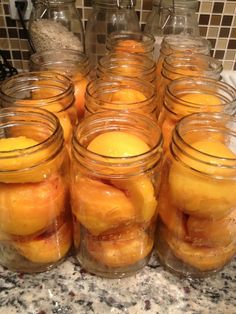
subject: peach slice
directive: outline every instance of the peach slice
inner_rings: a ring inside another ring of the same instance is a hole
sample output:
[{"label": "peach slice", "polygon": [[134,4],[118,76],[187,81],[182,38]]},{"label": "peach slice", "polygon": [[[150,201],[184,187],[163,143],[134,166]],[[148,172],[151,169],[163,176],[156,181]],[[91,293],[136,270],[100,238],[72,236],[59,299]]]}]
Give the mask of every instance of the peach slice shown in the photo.
[{"label": "peach slice", "polygon": [[121,89],[113,93],[111,99],[112,102],[124,104],[135,103],[137,103],[145,101],[147,98],[143,93],[137,90],[129,88],[125,89]]},{"label": "peach slice", "polygon": [[46,228],[58,216],[65,210],[67,194],[65,186],[60,177],[53,177],[48,180],[37,183],[26,183],[20,184],[14,183],[10,184],[0,183],[0,231],[15,235],[24,236],[37,233],[37,232]]},{"label": "peach slice", "polygon": [[206,247],[198,247],[174,237],[168,231],[163,234],[174,255],[181,260],[187,264],[202,271],[207,271],[216,270],[221,268],[228,262],[232,259],[236,252],[236,244],[232,242],[229,246],[208,248]]},{"label": "peach slice", "polygon": [[84,114],[85,95],[87,84],[88,86],[88,80],[85,78],[80,80],[76,80],[75,77],[73,80],[75,88],[75,93],[74,91],[75,99],[75,105],[77,110],[77,114],[80,121],[83,118]]},{"label": "peach slice", "polygon": [[233,210],[230,214],[225,217],[221,219],[217,220],[202,219],[190,216],[187,223],[188,233],[190,237],[192,242],[197,245],[210,246],[227,246],[231,243],[236,241],[236,210]]},{"label": "peach slice", "polygon": [[96,235],[113,228],[121,224],[132,221],[136,216],[136,212],[133,205],[123,192],[113,187],[102,182],[83,177],[79,177],[74,185],[73,184],[71,189],[72,207],[73,213],[82,225],[88,229],[92,234]]},{"label": "peach slice", "polygon": [[203,109],[205,108],[206,109],[201,111],[213,112],[217,112],[216,108],[214,107],[217,106],[222,105],[222,102],[220,98],[212,94],[198,93],[189,93],[181,96],[181,99],[184,101],[194,104],[203,106],[202,110]]},{"label": "peach slice", "polygon": [[124,267],[135,264],[143,259],[148,256],[152,249],[153,245],[153,241],[142,228],[139,228],[135,226],[127,226],[122,228],[115,234],[108,236],[110,237],[104,236],[103,240],[101,236],[97,239],[94,237],[87,235],[86,242],[87,248],[92,257],[101,263],[109,267],[115,268],[118,267]]},{"label": "peach slice", "polygon": [[[169,184],[171,196],[174,205],[190,215],[197,217],[209,219],[219,219],[225,216],[235,208],[236,200],[236,181],[231,179],[235,174],[235,170],[228,168],[222,169],[216,165],[212,166],[211,163],[215,160],[213,156],[228,158],[227,165],[231,166],[235,164],[236,155],[227,147],[223,143],[207,140],[194,142],[192,146],[198,150],[205,153],[203,162],[198,162],[198,154],[196,151],[196,158],[190,158],[185,155],[181,157],[187,165],[186,167],[179,163],[173,163],[169,175]],[[224,178],[217,179],[223,176]]]},{"label": "peach slice", "polygon": [[162,132],[164,140],[163,146],[163,150],[166,151],[168,149],[172,139],[172,135],[173,129],[174,129],[177,122],[177,120],[174,120],[170,118],[166,118],[163,122],[162,127]]},{"label": "peach slice", "polygon": [[56,232],[49,235],[38,237],[34,239],[20,242],[16,242],[13,244],[18,251],[22,255],[27,259],[35,263],[45,264],[50,263],[54,263],[58,261],[66,255],[70,248],[72,243],[72,228],[70,223],[64,223]]},{"label": "peach slice", "polygon": [[151,181],[148,177],[144,175],[138,177],[138,178],[126,180],[112,180],[111,183],[115,186],[125,191],[125,193],[131,201],[134,207],[137,211],[137,220],[142,223],[146,223],[150,221],[155,215],[157,211],[157,200],[156,200],[154,187]]},{"label": "peach slice", "polygon": [[107,132],[99,135],[92,140],[88,146],[87,149],[97,154],[110,157],[130,157],[139,155],[145,153],[150,150],[150,147],[142,140],[134,134],[118,131],[110,131],[112,132]]}]

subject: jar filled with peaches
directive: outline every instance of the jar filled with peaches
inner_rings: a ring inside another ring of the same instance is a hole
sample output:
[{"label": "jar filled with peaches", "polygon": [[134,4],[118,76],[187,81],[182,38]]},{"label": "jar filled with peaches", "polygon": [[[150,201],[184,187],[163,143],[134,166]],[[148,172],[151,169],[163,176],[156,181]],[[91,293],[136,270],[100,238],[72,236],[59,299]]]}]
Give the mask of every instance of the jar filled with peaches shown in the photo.
[{"label": "jar filled with peaches", "polygon": [[115,31],[117,32],[113,32],[108,36],[106,44],[106,49],[110,52],[115,52],[117,53],[122,52],[126,52],[134,54],[144,55],[151,59],[154,59],[154,49],[155,39],[153,35],[149,33],[143,32],[121,31]]},{"label": "jar filled with peaches", "polygon": [[157,82],[157,89],[160,109],[162,105],[166,87],[170,82],[176,79],[183,77],[205,77],[210,78],[216,80],[220,80],[222,69],[223,71],[222,63],[218,60],[212,57],[201,54],[187,52],[183,53],[174,53],[166,57],[164,60],[161,73],[161,78]]},{"label": "jar filled with peaches", "polygon": [[80,121],[83,117],[84,113],[84,98],[86,87],[88,83],[91,79],[91,70],[90,63],[88,57],[84,53],[69,49],[62,49],[58,50],[47,50],[36,53],[30,56],[30,71],[49,71],[58,72],[67,76],[71,79],[74,85],[75,102],[75,106],[77,110],[78,118]]},{"label": "jar filled with peaches", "polygon": [[0,225],[0,264],[13,271],[29,273],[47,271],[64,259],[69,251],[72,244],[72,231],[69,201],[68,170],[69,166],[67,152],[65,148],[62,129],[56,116],[46,110],[27,107],[13,107],[0,110]]},{"label": "jar filled with peaches", "polygon": [[146,115],[156,120],[159,114],[157,111],[157,94],[154,85],[148,82],[135,78],[112,76],[108,79],[97,79],[90,82],[87,87],[85,98],[85,116],[98,112],[107,111],[114,111],[119,112],[123,111],[128,112],[135,112]]},{"label": "jar filled with peaches", "polygon": [[171,141],[172,132],[179,119],[192,113],[207,112],[225,113],[230,115],[234,115],[236,111],[236,91],[233,87],[226,83],[212,79],[201,77],[184,77],[172,81],[167,85],[161,110],[158,120],[159,125],[161,126],[164,140],[164,150],[167,149]]},{"label": "jar filled with peaches", "polygon": [[58,117],[62,127],[65,141],[67,146],[70,146],[70,144],[73,128],[77,122],[77,117],[75,105],[74,90],[73,84],[69,78],[59,73],[46,71],[40,72],[32,72],[17,74],[4,81],[0,87],[0,99],[1,105],[5,108],[15,106],[26,106],[38,108],[41,107],[53,113]]},{"label": "jar filled with peaches", "polygon": [[96,113],[85,118],[78,126],[74,134],[73,143],[71,173],[71,200],[74,229],[74,241],[77,259],[87,271],[103,277],[114,278],[120,278],[134,274],[147,264],[154,245],[154,236],[157,214],[158,195],[160,180],[160,172],[162,157],[162,137],[158,125],[151,119],[143,115],[111,112]]},{"label": "jar filled with peaches", "polygon": [[97,77],[105,79],[114,76],[122,76],[134,78],[140,78],[144,80],[153,84],[156,84],[156,66],[155,62],[147,57],[129,53],[125,52],[112,52],[107,55],[103,56],[99,61],[97,67],[96,73]]},{"label": "jar filled with peaches", "polygon": [[236,134],[236,118],[218,113],[197,113],[183,118],[177,125],[174,130],[171,145],[165,156],[163,167],[159,201],[159,220],[157,232],[157,250],[159,258],[162,264],[174,273],[185,276],[199,277],[209,275],[222,269],[234,256],[236,252]]}]

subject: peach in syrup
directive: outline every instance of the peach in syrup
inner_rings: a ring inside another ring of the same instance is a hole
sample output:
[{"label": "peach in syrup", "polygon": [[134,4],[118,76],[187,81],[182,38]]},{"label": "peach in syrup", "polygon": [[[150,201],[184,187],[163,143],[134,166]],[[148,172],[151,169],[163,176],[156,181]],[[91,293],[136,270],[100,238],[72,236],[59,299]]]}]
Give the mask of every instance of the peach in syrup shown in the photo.
[{"label": "peach in syrup", "polygon": [[117,103],[136,103],[144,101],[147,99],[145,95],[141,92],[137,90],[131,88],[127,88],[125,89],[121,89],[117,91],[112,94],[111,101]]},{"label": "peach in syrup", "polygon": [[46,228],[57,217],[65,210],[65,203],[67,195],[65,185],[59,176],[53,176],[45,181],[34,183],[0,183],[0,230],[13,235],[24,236],[30,235],[38,232]]}]

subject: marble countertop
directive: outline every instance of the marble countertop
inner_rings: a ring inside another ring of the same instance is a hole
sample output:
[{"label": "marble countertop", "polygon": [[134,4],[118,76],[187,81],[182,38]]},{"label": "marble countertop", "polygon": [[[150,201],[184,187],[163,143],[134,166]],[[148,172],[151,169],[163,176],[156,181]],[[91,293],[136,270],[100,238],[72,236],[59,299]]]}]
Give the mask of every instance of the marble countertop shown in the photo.
[{"label": "marble countertop", "polygon": [[88,314],[92,313],[99,314],[105,314],[109,313],[116,314],[124,313],[129,314],[139,314],[143,313],[152,314],[160,313],[169,314],[190,313],[199,314],[216,313],[231,314],[236,313],[236,259],[222,271],[211,277],[204,279],[181,279],[164,270],[159,264],[154,255],[147,266],[135,276],[117,280],[100,278],[89,274],[82,269],[77,264],[73,257],[69,257],[67,260],[49,272],[37,274],[16,274],[0,267],[0,314]]}]

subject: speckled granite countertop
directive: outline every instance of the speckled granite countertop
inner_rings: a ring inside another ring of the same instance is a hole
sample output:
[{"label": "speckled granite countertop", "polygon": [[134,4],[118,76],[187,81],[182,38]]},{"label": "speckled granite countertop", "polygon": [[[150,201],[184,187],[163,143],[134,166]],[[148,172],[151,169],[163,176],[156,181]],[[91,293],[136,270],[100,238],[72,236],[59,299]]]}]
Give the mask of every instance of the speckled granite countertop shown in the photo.
[{"label": "speckled granite countertop", "polygon": [[13,314],[17,313],[24,314],[105,314],[109,313],[116,314],[124,313],[133,314],[145,313],[150,314],[162,313],[166,314],[191,313],[197,314],[202,313],[218,313],[231,314],[236,313],[236,259],[221,272],[207,279],[181,279],[169,273],[162,268],[153,256],[148,266],[135,276],[117,280],[104,279],[88,274],[79,267],[71,256],[68,260],[49,272],[30,275],[21,275],[10,272],[0,267],[0,314]]}]

